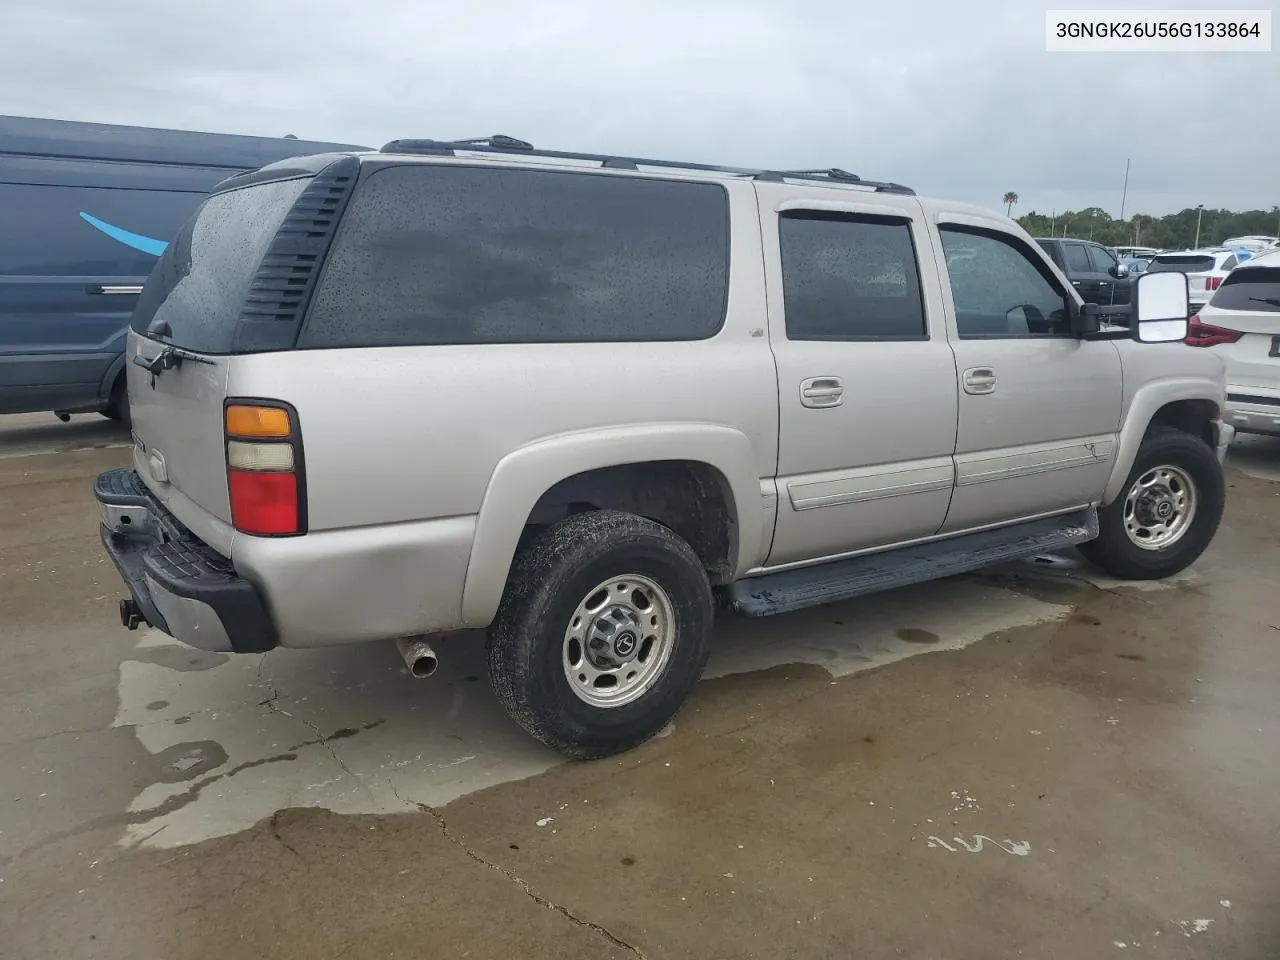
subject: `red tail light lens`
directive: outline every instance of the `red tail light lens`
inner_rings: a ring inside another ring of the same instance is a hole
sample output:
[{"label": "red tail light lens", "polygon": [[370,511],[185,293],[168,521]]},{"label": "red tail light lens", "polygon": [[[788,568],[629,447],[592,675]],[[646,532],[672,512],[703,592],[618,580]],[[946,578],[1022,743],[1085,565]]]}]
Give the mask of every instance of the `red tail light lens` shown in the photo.
[{"label": "red tail light lens", "polygon": [[238,532],[262,536],[288,536],[306,533],[305,489],[302,479],[302,452],[296,412],[287,404],[259,401],[227,403],[224,421],[228,486],[232,523]]},{"label": "red tail light lens", "polygon": [[1205,277],[1205,289],[1208,291],[1215,291],[1221,286],[1222,278],[1218,277]]},{"label": "red tail light lens", "polygon": [[1242,336],[1242,332],[1215,326],[1201,322],[1197,316],[1191,316],[1189,323],[1188,335],[1184,341],[1186,345],[1201,347],[1209,347],[1222,344],[1230,344],[1239,341]]},{"label": "red tail light lens", "polygon": [[233,524],[238,531],[258,535],[280,535],[297,533],[299,513],[297,476],[292,473],[270,473],[251,471],[230,470],[228,474],[229,491]]}]

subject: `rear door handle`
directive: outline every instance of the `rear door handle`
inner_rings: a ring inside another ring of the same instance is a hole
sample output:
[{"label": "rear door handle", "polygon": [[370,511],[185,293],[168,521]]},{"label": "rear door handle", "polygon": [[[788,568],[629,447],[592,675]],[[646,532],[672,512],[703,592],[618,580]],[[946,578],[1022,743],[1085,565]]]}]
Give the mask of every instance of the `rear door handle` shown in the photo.
[{"label": "rear door handle", "polygon": [[825,376],[804,379],[801,383],[800,388],[801,402],[803,406],[811,408],[820,408],[840,406],[843,402],[843,386],[839,377]]},{"label": "rear door handle", "polygon": [[962,381],[965,392],[974,395],[985,395],[994,393],[997,381],[993,368],[984,367],[974,367],[964,371]]}]

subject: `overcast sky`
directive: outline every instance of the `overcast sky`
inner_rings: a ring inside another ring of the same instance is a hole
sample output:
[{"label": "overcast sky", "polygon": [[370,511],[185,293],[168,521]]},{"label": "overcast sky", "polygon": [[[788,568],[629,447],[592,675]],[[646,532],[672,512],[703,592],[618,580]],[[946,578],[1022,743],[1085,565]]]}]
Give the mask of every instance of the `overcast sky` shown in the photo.
[{"label": "overcast sky", "polygon": [[[1276,161],[1280,147],[1280,54],[1046,54],[1044,10],[1089,4],[967,0],[732,0],[481,0],[473,5],[435,0],[225,0],[214,3],[124,0],[9,0],[0,33],[0,113],[378,144],[397,137],[466,137],[502,131],[546,147],[777,167],[841,166],[864,176],[905,182],[921,192],[1000,207],[1006,189],[1019,193],[1018,212],[1099,206],[1118,216],[1126,157],[1133,158],[1126,211],[1162,214],[1200,203],[1239,209],[1280,205]],[[1270,3],[1198,0],[1187,7],[1266,8]]]}]

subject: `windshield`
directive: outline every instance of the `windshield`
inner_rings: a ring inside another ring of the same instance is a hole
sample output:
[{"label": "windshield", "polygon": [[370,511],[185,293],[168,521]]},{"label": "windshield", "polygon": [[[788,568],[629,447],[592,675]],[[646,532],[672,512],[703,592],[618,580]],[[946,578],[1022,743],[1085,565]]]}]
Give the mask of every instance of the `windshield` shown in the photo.
[{"label": "windshield", "polygon": [[135,308],[132,329],[144,335],[160,323],[167,323],[172,333],[166,340],[176,346],[200,353],[230,353],[237,324],[252,280],[276,231],[311,178],[302,178],[262,183],[218,194],[207,199],[173,239],[153,269]]}]

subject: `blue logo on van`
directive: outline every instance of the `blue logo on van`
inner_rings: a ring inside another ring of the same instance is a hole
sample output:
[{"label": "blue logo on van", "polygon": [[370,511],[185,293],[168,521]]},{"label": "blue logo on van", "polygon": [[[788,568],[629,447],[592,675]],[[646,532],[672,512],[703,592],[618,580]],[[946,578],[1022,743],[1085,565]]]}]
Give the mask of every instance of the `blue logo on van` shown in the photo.
[{"label": "blue logo on van", "polygon": [[106,235],[134,249],[157,257],[161,255],[168,245],[167,241],[156,239],[128,231],[98,219],[82,210],[79,214],[82,219]]}]

